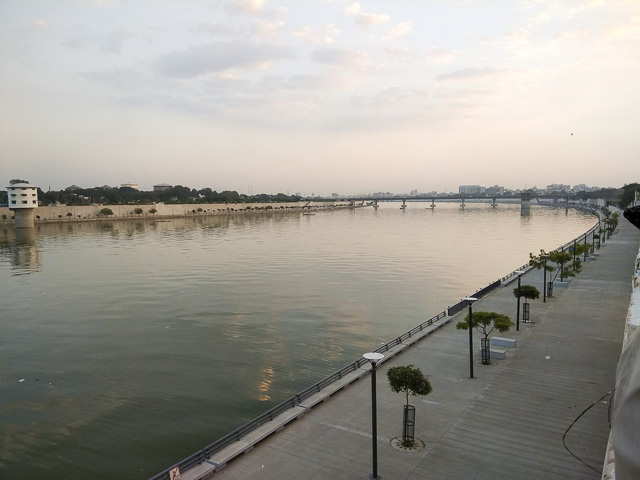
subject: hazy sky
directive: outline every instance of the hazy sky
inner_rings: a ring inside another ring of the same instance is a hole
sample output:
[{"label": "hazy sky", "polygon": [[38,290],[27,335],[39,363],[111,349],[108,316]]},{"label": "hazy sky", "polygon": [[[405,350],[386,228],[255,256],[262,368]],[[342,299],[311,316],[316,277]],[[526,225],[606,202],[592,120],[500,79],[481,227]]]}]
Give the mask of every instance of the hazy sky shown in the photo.
[{"label": "hazy sky", "polygon": [[520,188],[558,183],[618,186],[640,178],[640,1],[450,0],[89,0],[1,0],[0,5],[0,180],[5,186],[12,177],[24,178],[46,189],[136,182],[145,190],[159,182],[257,193],[296,192],[311,194],[456,190],[460,184],[501,185]]}]

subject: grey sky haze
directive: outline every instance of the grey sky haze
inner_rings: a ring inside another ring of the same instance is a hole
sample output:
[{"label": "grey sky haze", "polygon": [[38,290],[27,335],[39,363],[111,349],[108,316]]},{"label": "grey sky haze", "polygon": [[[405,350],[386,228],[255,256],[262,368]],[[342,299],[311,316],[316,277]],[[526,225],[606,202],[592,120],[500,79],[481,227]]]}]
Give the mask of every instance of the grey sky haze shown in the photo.
[{"label": "grey sky haze", "polygon": [[640,1],[503,0],[489,1],[382,0],[361,2],[330,0],[7,0],[0,3],[0,179],[25,178],[44,188],[61,189],[73,183],[85,187],[136,181],[145,190],[157,183],[166,183],[254,192],[350,193],[457,190],[458,184],[503,185],[514,189],[558,183],[616,186],[638,180],[640,143]]}]

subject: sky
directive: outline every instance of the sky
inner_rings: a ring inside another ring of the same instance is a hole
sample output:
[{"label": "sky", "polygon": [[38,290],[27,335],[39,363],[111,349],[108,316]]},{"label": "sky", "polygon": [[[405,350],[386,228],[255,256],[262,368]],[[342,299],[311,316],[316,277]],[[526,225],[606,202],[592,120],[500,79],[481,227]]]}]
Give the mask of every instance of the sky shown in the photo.
[{"label": "sky", "polygon": [[3,0],[0,4],[0,183],[19,177],[43,188],[60,189],[75,184],[85,188],[134,182],[146,191],[159,183],[251,193],[353,194],[379,192],[456,192],[461,184],[498,185],[516,189],[559,183],[615,187],[640,180],[640,0],[359,0]]}]

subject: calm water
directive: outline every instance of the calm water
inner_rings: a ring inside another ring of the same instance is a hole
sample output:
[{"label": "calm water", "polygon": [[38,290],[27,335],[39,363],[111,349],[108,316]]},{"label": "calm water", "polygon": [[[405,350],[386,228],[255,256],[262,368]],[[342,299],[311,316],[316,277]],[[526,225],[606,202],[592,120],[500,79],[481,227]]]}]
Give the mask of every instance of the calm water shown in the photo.
[{"label": "calm water", "polygon": [[372,208],[318,213],[312,216],[291,213],[136,222],[40,225],[32,235],[17,235],[13,228],[0,226],[1,329],[0,344],[0,478],[15,479],[145,479],[200,448],[296,392],[414,326],[526,262],[530,252],[554,248],[592,227],[595,218],[580,212],[533,207],[530,217],[520,217],[520,205],[469,205],[463,212],[457,204],[438,204],[435,212],[416,202],[403,212],[395,202]]}]

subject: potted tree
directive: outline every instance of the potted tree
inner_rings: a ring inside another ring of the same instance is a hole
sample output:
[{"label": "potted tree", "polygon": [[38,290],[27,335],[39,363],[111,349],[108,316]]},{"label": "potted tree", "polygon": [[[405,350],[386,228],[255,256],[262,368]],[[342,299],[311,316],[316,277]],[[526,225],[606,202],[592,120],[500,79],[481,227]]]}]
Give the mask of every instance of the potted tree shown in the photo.
[{"label": "potted tree", "polygon": [[523,322],[528,323],[530,322],[529,315],[529,304],[526,300],[533,300],[538,299],[540,295],[540,291],[536,287],[532,285],[522,285],[518,288],[519,287],[514,288],[513,293],[515,298],[525,298],[524,302],[522,306],[522,315]]},{"label": "potted tree", "polygon": [[400,366],[390,368],[387,372],[387,376],[391,390],[396,393],[404,393],[406,397],[406,402],[403,412],[403,426],[402,445],[405,447],[412,447],[414,443],[415,411],[415,407],[409,404],[409,396],[422,396],[427,395],[432,392],[432,387],[429,381],[423,374],[420,369],[411,364],[410,365]]},{"label": "potted tree", "polygon": [[[490,364],[490,349],[489,336],[495,329],[502,333],[508,331],[514,325],[509,316],[495,312],[478,311],[480,312],[473,312],[472,319],[472,328],[474,328],[484,336],[481,340],[482,362],[485,366]],[[456,328],[459,330],[469,330],[469,316],[467,315],[464,320],[457,323]]]}]

